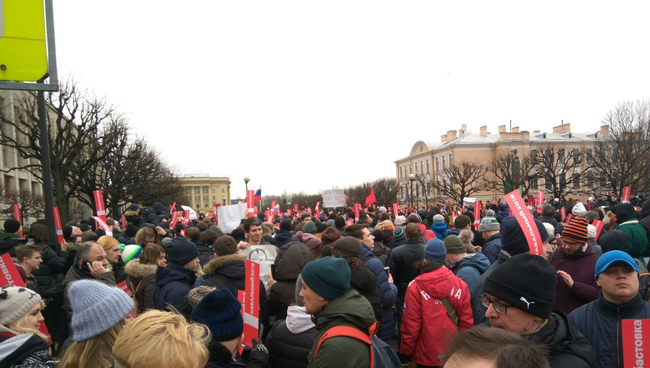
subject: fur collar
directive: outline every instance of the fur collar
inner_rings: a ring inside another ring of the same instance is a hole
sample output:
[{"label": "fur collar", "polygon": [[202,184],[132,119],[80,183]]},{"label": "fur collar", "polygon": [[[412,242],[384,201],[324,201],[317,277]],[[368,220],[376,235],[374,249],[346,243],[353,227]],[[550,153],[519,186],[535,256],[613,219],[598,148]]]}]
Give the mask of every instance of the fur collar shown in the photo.
[{"label": "fur collar", "polygon": [[154,265],[144,264],[140,263],[139,259],[134,259],[127,263],[124,268],[125,272],[128,276],[139,278],[141,279],[150,276],[155,275],[158,266]]},{"label": "fur collar", "polygon": [[205,275],[213,274],[219,269],[229,264],[240,262],[245,262],[246,258],[245,256],[237,254],[231,254],[233,255],[221,256],[216,258],[209,261],[204,268],[203,271]]}]

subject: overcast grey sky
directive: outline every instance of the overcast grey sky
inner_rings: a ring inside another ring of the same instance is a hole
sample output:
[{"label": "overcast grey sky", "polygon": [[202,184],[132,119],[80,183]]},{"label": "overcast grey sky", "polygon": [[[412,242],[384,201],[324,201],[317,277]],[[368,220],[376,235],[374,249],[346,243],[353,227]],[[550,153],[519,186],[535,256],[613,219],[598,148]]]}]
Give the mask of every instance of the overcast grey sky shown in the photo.
[{"label": "overcast grey sky", "polygon": [[146,137],[178,172],[230,176],[232,197],[244,194],[243,176],[251,176],[250,189],[262,185],[263,194],[304,191],[309,193],[395,175],[394,161],[407,155],[416,140],[436,141],[449,129],[459,129],[463,123],[476,133],[482,124],[493,132],[510,120],[522,129],[549,131],[563,119],[576,132],[596,132],[605,113],[623,100],[650,99],[650,52],[648,45],[649,1],[550,1],[539,3],[508,1],[234,1],[65,0],[54,3],[58,63],[62,74],[73,73],[82,83],[121,108],[138,134]]}]

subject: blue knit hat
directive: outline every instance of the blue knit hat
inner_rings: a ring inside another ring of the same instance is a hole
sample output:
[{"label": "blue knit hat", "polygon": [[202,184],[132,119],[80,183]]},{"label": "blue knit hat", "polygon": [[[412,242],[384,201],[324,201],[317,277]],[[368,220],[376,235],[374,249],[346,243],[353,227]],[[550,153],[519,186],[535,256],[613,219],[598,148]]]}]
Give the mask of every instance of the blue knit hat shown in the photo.
[{"label": "blue knit hat", "polygon": [[612,250],[605,253],[599,257],[595,266],[595,279],[597,280],[599,274],[607,270],[611,266],[615,263],[624,263],[631,267],[634,271],[639,272],[637,264],[634,260],[628,253],[618,250]]},{"label": "blue knit hat", "polygon": [[237,300],[228,288],[215,290],[204,297],[196,306],[193,310],[191,316],[194,321],[207,325],[211,332],[213,339],[221,342],[233,340],[242,335],[244,326],[241,311],[241,303]]},{"label": "blue knit hat", "polygon": [[166,247],[166,258],[168,262],[176,265],[182,267],[191,261],[198,257],[199,253],[196,245],[190,241],[182,237],[178,237],[173,239]]},{"label": "blue knit hat", "polygon": [[132,299],[123,291],[116,287],[108,286],[98,281],[85,279],[72,282],[68,291],[68,297],[71,305],[72,313],[71,325],[72,329],[72,335],[71,340],[76,342],[85,341],[91,338],[99,335],[109,330],[128,315],[134,307]]},{"label": "blue knit hat", "polygon": [[393,233],[395,240],[400,240],[405,238],[405,233],[403,228],[404,227],[398,226],[394,229]]},{"label": "blue knit hat", "polygon": [[302,273],[303,281],[317,294],[323,298],[330,301],[334,300],[344,295],[350,287],[350,269],[346,261],[341,258],[336,258],[326,257],[318,260],[309,262],[303,269]]},{"label": "blue knit hat", "polygon": [[442,240],[435,238],[431,238],[427,243],[424,249],[424,258],[428,261],[433,261],[435,260],[444,262],[446,259],[447,251],[445,245]]}]

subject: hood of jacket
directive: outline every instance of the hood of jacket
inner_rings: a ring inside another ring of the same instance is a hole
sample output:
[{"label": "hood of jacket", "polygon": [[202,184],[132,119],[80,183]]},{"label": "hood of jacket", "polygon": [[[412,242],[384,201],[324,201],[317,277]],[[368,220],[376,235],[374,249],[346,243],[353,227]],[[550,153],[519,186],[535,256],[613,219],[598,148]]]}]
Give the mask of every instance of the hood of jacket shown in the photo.
[{"label": "hood of jacket", "polygon": [[636,215],[635,211],[634,206],[628,203],[619,203],[612,208],[612,212],[616,214],[616,220],[618,224],[622,224],[627,221],[634,219],[636,219]]},{"label": "hood of jacket", "polygon": [[209,261],[203,269],[205,276],[216,274],[220,274],[232,278],[236,278],[245,277],[245,263],[246,257],[238,254],[231,254],[233,255],[221,256]]},{"label": "hood of jacket", "polygon": [[385,254],[388,254],[388,249],[384,244],[383,242],[375,242],[372,251],[375,256],[379,257]]},{"label": "hood of jacket", "polygon": [[372,248],[371,250],[366,244],[362,243],[361,242],[362,248],[359,258],[362,260],[368,257],[375,257],[375,253],[374,255]]},{"label": "hood of jacket", "polygon": [[299,242],[291,242],[278,249],[275,261],[275,267],[274,278],[277,280],[296,280],[307,263],[314,260],[313,255],[307,246]]},{"label": "hood of jacket", "polygon": [[449,268],[443,266],[432,271],[426,272],[415,278],[415,280],[420,288],[433,298],[437,299],[441,299],[449,296],[453,285],[452,280],[455,277]]},{"label": "hood of jacket", "polygon": [[[276,241],[277,242],[285,242],[290,241],[288,240],[292,238],[292,235],[290,231],[284,230],[280,230],[275,233],[274,238]],[[294,238],[296,242],[298,240]]]},{"label": "hood of jacket", "polygon": [[350,285],[355,289],[363,293],[371,293],[377,289],[376,277],[373,271],[368,268],[363,266],[359,267],[354,267],[350,266]]},{"label": "hood of jacket", "polygon": [[332,301],[321,309],[314,317],[316,324],[317,330],[321,330],[340,325],[354,326],[360,329],[365,330],[371,326],[375,321],[375,316],[372,307],[365,297],[364,297],[355,290],[349,290],[346,294]]},{"label": "hood of jacket", "polygon": [[432,224],[431,229],[435,231],[435,232],[444,235],[442,236],[446,236],[448,231],[448,229],[447,224],[446,224],[443,222],[437,222]]},{"label": "hood of jacket", "polygon": [[299,334],[303,332],[307,331],[315,327],[310,315],[306,313],[306,308],[297,306],[289,306],[287,310],[287,314],[286,323],[287,329],[293,334]]},{"label": "hood of jacket", "polygon": [[193,285],[196,279],[196,275],[195,271],[194,271],[177,266],[173,264],[167,264],[166,268],[158,267],[156,271],[156,276],[154,286],[161,287],[175,281],[184,283],[189,285]]},{"label": "hood of jacket", "polygon": [[153,265],[140,263],[139,259],[135,259],[130,261],[124,266],[124,270],[127,275],[134,278],[142,279],[146,277],[155,275],[158,267],[157,265]]},{"label": "hood of jacket", "polygon": [[457,262],[452,266],[452,269],[458,269],[462,264],[462,267],[475,267],[480,270],[481,274],[485,272],[491,265],[489,259],[481,252],[476,253],[468,254],[468,256],[464,257]]},{"label": "hood of jacket", "polygon": [[539,331],[530,335],[532,338],[548,347],[551,357],[557,356],[561,354],[570,354],[578,357],[588,363],[590,367],[597,367],[596,356],[589,342],[579,331],[576,327],[570,324],[566,315],[558,310],[554,310],[551,314],[546,325]]},{"label": "hood of jacket", "polygon": [[621,230],[610,230],[603,234],[598,238],[598,244],[601,246],[603,253],[613,250],[620,250],[626,252],[628,251],[627,242],[627,235]]}]

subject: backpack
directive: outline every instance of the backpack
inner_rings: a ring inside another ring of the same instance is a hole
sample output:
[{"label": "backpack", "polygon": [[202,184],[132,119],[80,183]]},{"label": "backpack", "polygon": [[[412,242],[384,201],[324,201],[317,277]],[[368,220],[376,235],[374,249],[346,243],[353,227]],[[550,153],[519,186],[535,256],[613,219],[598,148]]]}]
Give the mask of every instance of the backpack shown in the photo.
[{"label": "backpack", "polygon": [[643,300],[647,301],[650,297],[650,273],[647,268],[643,263],[636,259],[635,260],[638,266],[639,278],[639,294]]},{"label": "backpack", "polygon": [[401,368],[401,362],[396,352],[388,345],[375,335],[380,323],[376,322],[370,326],[367,333],[353,327],[345,326],[338,326],[331,328],[323,334],[318,343],[314,353],[313,358],[315,360],[321,346],[324,341],[332,337],[343,336],[356,339],[370,345],[370,368]]}]

